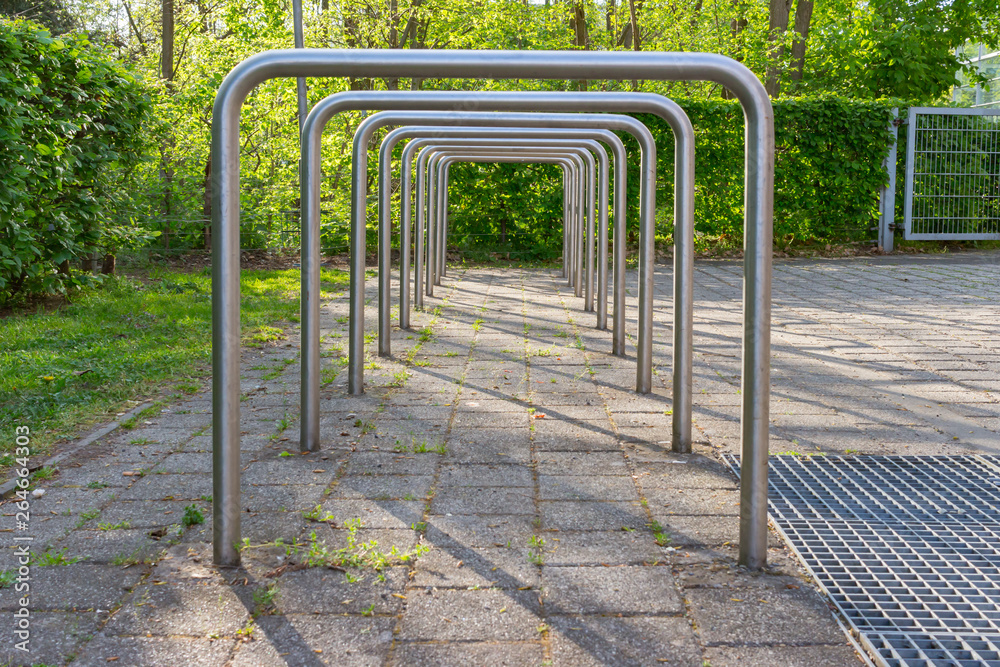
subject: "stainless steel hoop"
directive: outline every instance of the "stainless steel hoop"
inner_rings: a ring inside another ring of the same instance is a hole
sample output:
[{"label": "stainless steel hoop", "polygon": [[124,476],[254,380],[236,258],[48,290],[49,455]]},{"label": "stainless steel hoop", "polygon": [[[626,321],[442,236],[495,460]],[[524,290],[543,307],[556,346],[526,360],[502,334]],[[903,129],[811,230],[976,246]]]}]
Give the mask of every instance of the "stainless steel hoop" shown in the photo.
[{"label": "stainless steel hoop", "polygon": [[[703,53],[534,51],[485,51],[288,49],[264,52],[244,60],[230,72],[220,86],[214,102],[212,136],[213,288],[213,556],[218,565],[239,565],[240,522],[240,444],[239,131],[241,107],[247,95],[257,84],[274,77],[335,77],[339,76],[522,79],[526,78],[573,79],[711,80],[728,88],[742,104],[746,121],[744,316],[741,429],[742,433],[740,563],[755,570],[767,564],[767,475],[770,362],[770,313],[774,164],[773,111],[765,88],[752,72],[742,64],[724,56]],[[640,236],[640,266],[653,260],[653,239],[652,230]],[[356,279],[363,280],[364,238],[353,237],[352,267],[363,271]],[[314,132],[306,121],[303,158],[318,160]],[[640,316],[649,315],[653,285],[640,282]],[[318,169],[310,173],[311,163],[303,171],[303,192],[318,188]],[[302,259],[304,282],[317,268],[312,257]],[[318,237],[318,216],[304,221]],[[304,297],[304,304],[311,304],[311,292]]]}]

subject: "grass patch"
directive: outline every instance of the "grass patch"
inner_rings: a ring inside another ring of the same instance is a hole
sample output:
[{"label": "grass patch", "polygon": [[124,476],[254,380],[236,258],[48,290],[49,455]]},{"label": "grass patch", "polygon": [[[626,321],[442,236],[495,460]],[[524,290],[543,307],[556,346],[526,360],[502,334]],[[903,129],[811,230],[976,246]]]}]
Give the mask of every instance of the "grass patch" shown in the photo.
[{"label": "grass patch", "polygon": [[[176,382],[186,393],[200,388],[193,380],[208,376],[211,347],[211,277],[208,271],[189,273],[154,269],[144,283],[129,277],[109,278],[103,286],[79,294],[72,303],[50,312],[16,313],[0,320],[0,394],[0,423],[31,425],[34,454],[43,453],[56,441],[73,435],[83,428],[126,409],[126,402],[149,396]],[[274,338],[277,324],[298,320],[300,277],[298,269],[282,270],[248,270],[241,273],[241,318],[244,335],[258,345]],[[341,289],[348,284],[348,273],[323,269],[322,285],[325,290]],[[0,443],[0,455],[9,452],[14,445],[12,438]]]}]

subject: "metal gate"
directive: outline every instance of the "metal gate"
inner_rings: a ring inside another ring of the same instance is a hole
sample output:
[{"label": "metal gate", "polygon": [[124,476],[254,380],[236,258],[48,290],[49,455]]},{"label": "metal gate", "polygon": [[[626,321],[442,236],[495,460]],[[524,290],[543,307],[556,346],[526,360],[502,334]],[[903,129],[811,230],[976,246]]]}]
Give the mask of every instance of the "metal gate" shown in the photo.
[{"label": "metal gate", "polygon": [[908,123],[904,215],[904,235],[907,240],[1000,240],[1000,109],[942,108],[914,107],[909,109]]}]

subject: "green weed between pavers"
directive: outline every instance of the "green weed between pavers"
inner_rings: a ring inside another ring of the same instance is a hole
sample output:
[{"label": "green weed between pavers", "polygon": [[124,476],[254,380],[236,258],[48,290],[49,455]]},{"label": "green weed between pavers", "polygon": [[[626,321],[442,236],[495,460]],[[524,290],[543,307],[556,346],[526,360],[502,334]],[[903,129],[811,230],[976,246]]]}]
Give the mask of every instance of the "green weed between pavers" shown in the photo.
[{"label": "green weed between pavers", "polygon": [[[193,273],[154,271],[145,283],[126,277],[108,279],[104,286],[76,295],[73,303],[50,312],[14,314],[0,319],[0,374],[0,423],[30,425],[34,447],[43,453],[52,443],[123,409],[125,402],[155,393],[170,383],[181,382],[184,388],[197,387],[190,379],[207,375],[211,348],[211,279],[209,271]],[[244,271],[241,275],[241,316],[244,340],[260,344],[274,335],[274,326],[298,320],[300,280],[298,269],[275,271]],[[347,273],[323,269],[322,287],[329,291],[342,289],[349,282]],[[10,466],[9,453],[14,441],[0,442],[0,467]]]},{"label": "green weed between pavers", "polygon": [[280,540],[260,545],[251,545],[247,539],[241,546],[242,550],[264,547],[278,546],[284,548],[289,560],[306,567],[324,567],[344,570],[350,579],[356,579],[358,575],[350,573],[349,569],[360,570],[369,569],[379,572],[388,566],[409,562],[428,552],[431,547],[417,544],[413,549],[401,550],[393,545],[388,552],[381,550],[376,540],[360,541],[357,534],[362,525],[360,519],[351,519],[344,522],[344,527],[347,531],[347,546],[340,548],[329,548],[323,540],[318,538],[315,531],[311,532],[308,539],[301,542],[297,540],[290,543]]},{"label": "green weed between pavers", "polygon": [[63,548],[61,551],[55,552],[46,551],[35,556],[35,564],[41,567],[64,566],[70,565],[81,560],[81,557],[71,557],[66,555],[67,549]]}]

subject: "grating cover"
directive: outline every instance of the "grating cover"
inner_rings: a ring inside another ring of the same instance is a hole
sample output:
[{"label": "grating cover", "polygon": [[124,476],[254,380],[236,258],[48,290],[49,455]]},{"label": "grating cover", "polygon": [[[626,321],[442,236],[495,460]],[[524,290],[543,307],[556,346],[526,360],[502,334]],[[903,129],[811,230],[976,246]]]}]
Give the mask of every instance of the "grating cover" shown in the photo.
[{"label": "grating cover", "polygon": [[[992,456],[927,457],[923,456],[771,456],[769,471],[769,508],[772,521],[879,662],[891,666],[1000,666],[1000,458]],[[726,460],[738,474],[739,459],[727,455]]]}]

